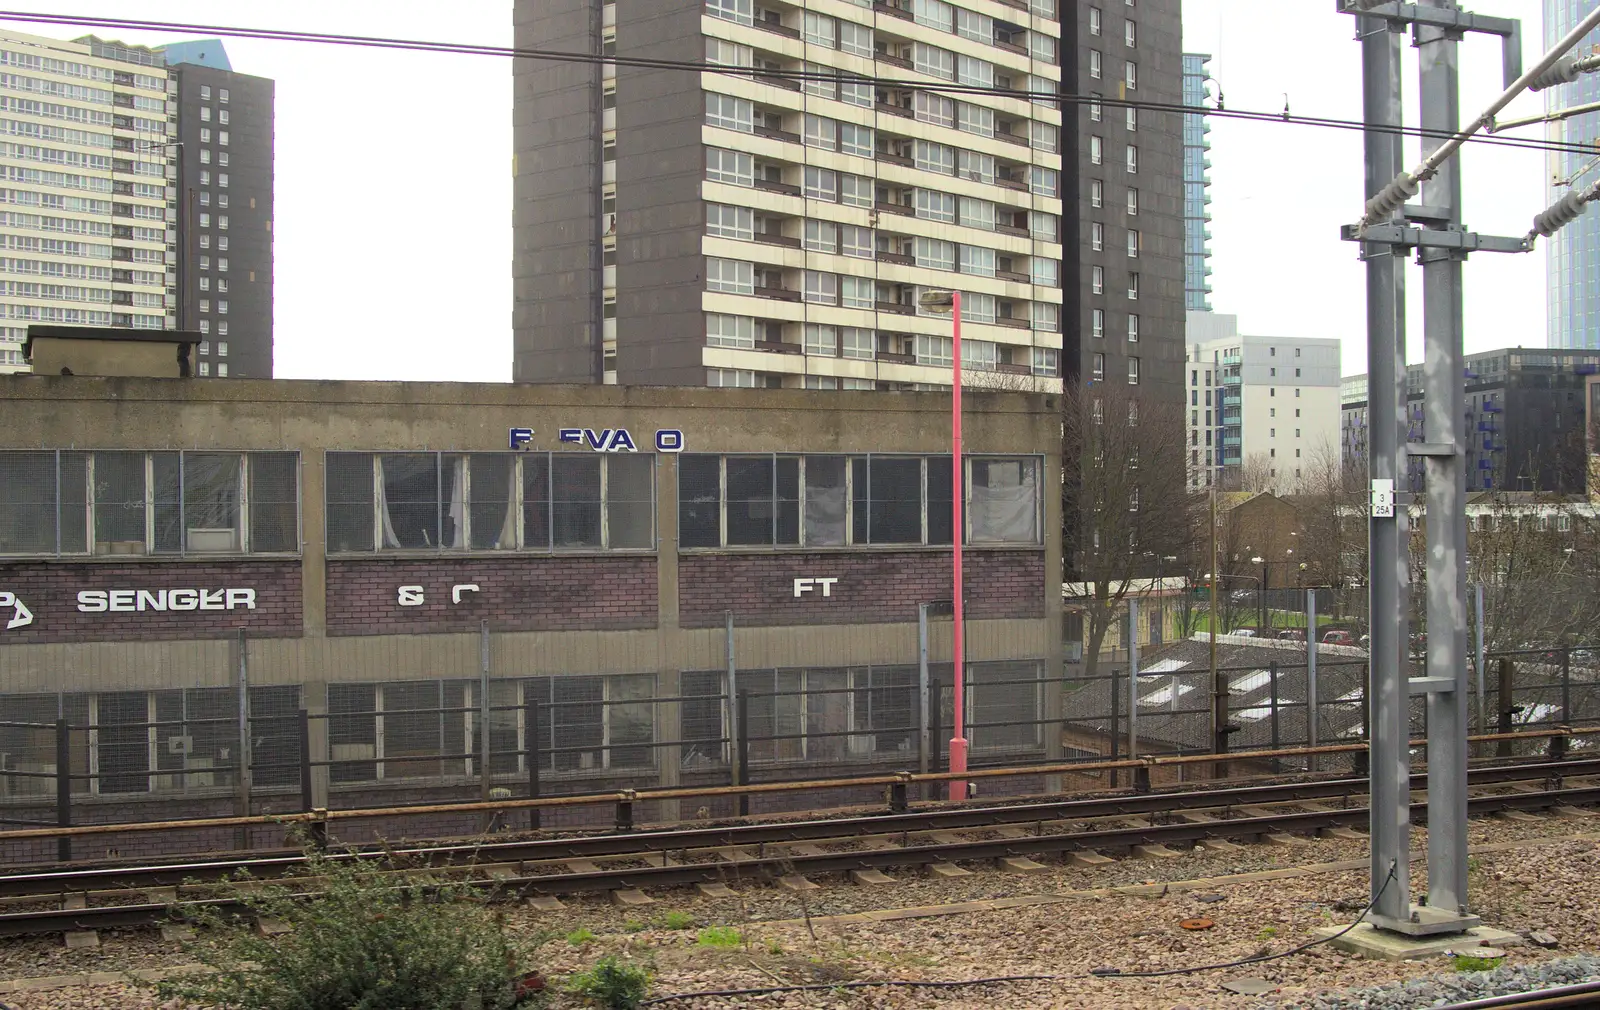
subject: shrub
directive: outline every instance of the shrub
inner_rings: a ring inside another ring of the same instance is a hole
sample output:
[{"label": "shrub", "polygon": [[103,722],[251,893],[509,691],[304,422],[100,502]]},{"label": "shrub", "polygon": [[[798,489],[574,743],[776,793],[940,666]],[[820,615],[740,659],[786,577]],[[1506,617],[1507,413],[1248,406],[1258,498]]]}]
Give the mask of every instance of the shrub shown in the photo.
[{"label": "shrub", "polygon": [[1456,972],[1487,971],[1497,968],[1501,963],[1503,959],[1499,958],[1482,957],[1464,954],[1454,955],[1452,963]]},{"label": "shrub", "polygon": [[696,923],[694,917],[687,911],[675,910],[666,912],[662,920],[665,927],[672,930],[682,930],[690,928]]},{"label": "shrub", "polygon": [[526,966],[526,954],[508,937],[501,917],[486,910],[483,892],[467,885],[443,884],[421,877],[393,877],[372,866],[333,860],[308,852],[308,872],[320,880],[320,893],[307,899],[280,885],[246,888],[236,881],[221,885],[220,894],[244,906],[247,918],[275,920],[289,927],[288,933],[259,937],[238,919],[206,906],[188,915],[187,920],[212,932],[190,950],[206,971],[165,980],[156,987],[161,996],[235,1010],[438,1010],[470,1004],[488,1010],[509,1010],[543,984]]},{"label": "shrub", "polygon": [[581,926],[566,935],[566,942],[570,945],[576,947],[585,945],[594,941],[596,937],[594,933],[586,927]]},{"label": "shrub", "polygon": [[651,974],[644,968],[619,963],[615,956],[606,956],[590,970],[571,977],[567,982],[567,990],[609,1010],[637,1010],[647,991]]}]

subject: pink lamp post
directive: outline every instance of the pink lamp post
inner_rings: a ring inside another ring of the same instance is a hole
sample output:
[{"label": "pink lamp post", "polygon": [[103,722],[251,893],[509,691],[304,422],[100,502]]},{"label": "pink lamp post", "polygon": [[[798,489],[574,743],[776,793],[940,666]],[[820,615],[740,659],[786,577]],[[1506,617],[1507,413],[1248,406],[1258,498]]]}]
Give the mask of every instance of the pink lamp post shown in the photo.
[{"label": "pink lamp post", "polygon": [[[954,775],[967,771],[968,741],[965,735],[964,604],[963,556],[964,524],[963,508],[964,482],[962,442],[961,295],[959,291],[935,290],[922,293],[920,304],[931,311],[941,313],[950,312],[953,318],[952,423],[952,526],[953,556],[953,611],[952,656],[954,676],[953,735],[949,743],[949,771]],[[967,784],[964,778],[955,778],[949,781],[948,800],[955,802],[967,799]]]}]

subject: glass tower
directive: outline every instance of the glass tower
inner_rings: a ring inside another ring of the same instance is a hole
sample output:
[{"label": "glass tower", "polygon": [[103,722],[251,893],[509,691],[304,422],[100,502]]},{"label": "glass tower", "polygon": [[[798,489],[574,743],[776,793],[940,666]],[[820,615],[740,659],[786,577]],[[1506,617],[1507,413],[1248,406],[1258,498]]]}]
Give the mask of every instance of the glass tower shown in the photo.
[{"label": "glass tower", "polygon": [[[1600,214],[1591,210],[1546,240],[1548,347],[1557,348],[1600,349]],[[1568,187],[1589,184],[1600,178],[1600,158],[1581,154],[1552,152],[1547,156],[1549,168],[1549,203],[1568,193]],[[1579,23],[1600,0],[1544,0],[1544,40],[1546,51]],[[1547,113],[1600,100],[1600,74],[1591,73],[1545,92]],[[1593,147],[1600,138],[1600,113],[1590,113],[1548,125],[1549,139]],[[1600,29],[1586,37],[1574,52],[1587,54],[1600,45]]]},{"label": "glass tower", "polygon": [[[1185,277],[1185,309],[1191,311],[1210,311],[1209,258],[1209,180],[1208,176],[1209,124],[1202,114],[1185,114],[1183,118],[1183,169],[1185,236],[1184,255]],[[1184,53],[1182,59],[1182,101],[1187,106],[1202,107],[1205,94],[1206,67],[1211,55]]]}]

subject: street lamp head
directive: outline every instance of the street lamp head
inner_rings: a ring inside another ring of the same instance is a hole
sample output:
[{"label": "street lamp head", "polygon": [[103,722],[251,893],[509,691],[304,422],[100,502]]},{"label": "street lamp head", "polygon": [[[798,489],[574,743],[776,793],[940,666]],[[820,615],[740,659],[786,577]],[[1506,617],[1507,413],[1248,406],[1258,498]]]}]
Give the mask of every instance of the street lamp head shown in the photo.
[{"label": "street lamp head", "polygon": [[936,313],[947,314],[953,311],[956,296],[954,291],[940,289],[931,289],[923,292],[919,298],[919,304],[923,308]]}]

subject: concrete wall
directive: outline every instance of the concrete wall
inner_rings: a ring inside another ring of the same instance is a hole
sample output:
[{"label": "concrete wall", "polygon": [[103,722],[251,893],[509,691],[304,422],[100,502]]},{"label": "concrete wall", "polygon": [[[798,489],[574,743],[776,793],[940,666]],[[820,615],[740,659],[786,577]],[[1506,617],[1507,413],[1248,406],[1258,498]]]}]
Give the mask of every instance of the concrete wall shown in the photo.
[{"label": "concrete wall", "polygon": [[66,368],[73,376],[99,376],[177,378],[180,374],[180,361],[185,349],[175,342],[141,340],[111,341],[40,336],[33,339],[30,346],[30,361],[36,375],[60,376]]}]

